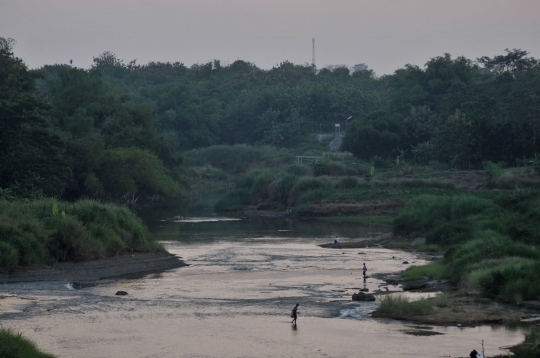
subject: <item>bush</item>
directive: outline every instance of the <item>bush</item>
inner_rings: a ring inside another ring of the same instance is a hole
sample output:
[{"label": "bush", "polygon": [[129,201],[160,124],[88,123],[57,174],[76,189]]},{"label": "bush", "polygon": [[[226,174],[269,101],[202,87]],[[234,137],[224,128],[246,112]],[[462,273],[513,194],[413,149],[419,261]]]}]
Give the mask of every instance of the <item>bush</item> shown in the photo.
[{"label": "bush", "polygon": [[289,174],[297,176],[307,176],[311,175],[311,170],[309,166],[294,164],[292,165],[291,165],[286,168],[286,172]]},{"label": "bush", "polygon": [[343,163],[335,161],[327,160],[318,160],[313,163],[312,167],[314,176],[340,176],[347,175],[356,174],[355,170],[351,168],[347,168]]},{"label": "bush", "polygon": [[196,167],[192,168],[198,178],[205,179],[220,181],[227,181],[228,179],[228,175],[222,170],[218,168],[213,167],[209,165],[205,165],[207,166],[200,167]]},{"label": "bush", "polygon": [[161,246],[151,240],[150,235],[140,219],[126,208],[110,204],[103,204],[90,200],[83,200],[72,204],[49,199],[45,199],[29,203],[19,202],[0,202],[0,268],[11,270],[16,266],[25,266],[35,264],[50,264],[56,261],[72,260],[77,261],[104,257],[115,256],[125,250],[151,251],[162,250]]},{"label": "bush", "polygon": [[449,246],[458,243],[470,240],[473,236],[475,225],[470,219],[458,219],[460,220],[447,221],[440,224],[426,234],[426,239],[427,243],[440,245],[443,246]]},{"label": "bush", "polygon": [[34,343],[25,338],[19,333],[15,333],[9,329],[0,328],[0,357],[5,358],[18,358],[22,357],[27,358],[54,358],[54,356],[39,351]]},{"label": "bush", "polygon": [[216,145],[204,148],[191,150],[184,153],[186,160],[186,165],[198,166],[209,165],[223,170],[229,173],[237,174],[244,173],[254,164],[264,161],[287,156],[274,147],[268,146],[264,146],[256,147],[244,144],[237,145]]},{"label": "bush", "polygon": [[499,214],[500,210],[492,202],[469,195],[458,195],[450,197],[442,197],[430,195],[422,195],[409,201],[400,212],[399,216],[394,221],[393,232],[407,234],[414,232],[428,232],[443,223],[448,221],[461,219],[472,215],[489,214],[487,213]]},{"label": "bush", "polygon": [[514,256],[523,258],[536,260],[540,259],[540,251],[536,250],[532,246],[513,241],[509,238],[491,230],[483,230],[475,233],[473,240],[463,243],[460,246],[448,251],[445,255],[445,261],[451,269],[452,275],[456,278],[460,278],[463,273],[470,269],[471,265],[476,264],[484,260],[500,259],[509,256]]},{"label": "bush", "polygon": [[441,261],[437,261],[435,262],[421,266],[410,266],[405,270],[401,272],[401,277],[406,280],[415,280],[420,279],[425,276],[438,280],[448,278],[447,268],[445,264]]},{"label": "bush", "polygon": [[302,193],[299,197],[297,201],[297,205],[300,206],[304,206],[308,205],[325,198],[327,194],[327,191],[322,189],[313,189]]},{"label": "bush", "polygon": [[294,205],[297,201],[301,194],[310,190],[321,189],[325,189],[329,186],[328,182],[317,178],[302,178],[295,184],[291,190],[289,198],[289,203]]},{"label": "bush", "polygon": [[227,209],[233,208],[237,208],[242,206],[251,205],[251,192],[247,189],[237,189],[233,191],[226,194],[225,197],[217,201],[215,206],[215,210],[220,211]]},{"label": "bush", "polygon": [[375,312],[376,314],[399,318],[406,318],[421,315],[425,315],[433,313],[433,308],[427,300],[423,299],[416,301],[411,301],[406,297],[400,294],[389,294],[382,297],[380,301],[380,305]]},{"label": "bush", "polygon": [[341,178],[335,185],[336,188],[339,189],[345,189],[354,188],[358,186],[358,179],[355,177],[344,177],[346,178]]},{"label": "bush", "polygon": [[292,189],[299,179],[296,175],[287,175],[273,182],[270,188],[270,195],[272,200],[281,204],[286,205],[288,201],[290,193]]}]

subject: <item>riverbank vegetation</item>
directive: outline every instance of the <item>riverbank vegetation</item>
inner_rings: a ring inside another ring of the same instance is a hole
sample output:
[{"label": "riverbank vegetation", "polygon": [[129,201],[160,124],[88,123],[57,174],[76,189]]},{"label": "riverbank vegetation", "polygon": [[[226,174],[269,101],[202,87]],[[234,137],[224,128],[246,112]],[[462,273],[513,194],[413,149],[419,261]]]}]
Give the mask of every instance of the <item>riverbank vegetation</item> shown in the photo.
[{"label": "riverbank vegetation", "polygon": [[53,265],[60,261],[82,261],[115,256],[126,252],[155,251],[163,250],[161,246],[152,240],[148,231],[140,219],[127,208],[109,204],[104,204],[91,200],[83,200],[72,204],[51,199],[44,199],[31,202],[16,201],[12,202],[0,201],[0,270],[14,271],[15,267],[37,265]]},{"label": "riverbank vegetation", "polygon": [[481,291],[483,295],[514,303],[530,300],[537,300],[540,295],[540,250],[538,250],[540,226],[540,197],[536,191],[504,191],[491,193],[490,198],[483,198],[466,193],[445,197],[429,195],[420,196],[407,202],[392,225],[395,234],[415,236],[421,235],[426,238],[426,243],[437,245],[444,248],[445,252],[443,262],[425,267],[412,267],[404,272],[404,277],[417,278],[420,271],[429,276],[448,277],[464,289]]},{"label": "riverbank vegetation", "polygon": [[9,329],[4,328],[0,328],[0,357],[7,358],[53,358],[55,356],[41,352],[33,342],[23,337],[20,333],[16,333]]},{"label": "riverbank vegetation", "polygon": [[380,304],[376,311],[373,314],[374,317],[380,317],[389,316],[400,319],[405,319],[414,316],[427,315],[433,313],[433,307],[426,299],[422,299],[413,301],[402,295],[398,294],[388,294],[381,297],[379,302]]}]

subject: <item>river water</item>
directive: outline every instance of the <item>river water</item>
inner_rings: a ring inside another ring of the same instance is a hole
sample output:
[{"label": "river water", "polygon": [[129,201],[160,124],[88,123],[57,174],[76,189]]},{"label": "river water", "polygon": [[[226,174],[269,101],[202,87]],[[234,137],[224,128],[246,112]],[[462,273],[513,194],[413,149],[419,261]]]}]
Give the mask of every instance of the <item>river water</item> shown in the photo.
[{"label": "river water", "polygon": [[[317,244],[329,242],[338,234],[343,241],[358,240],[386,232],[389,228],[354,225],[333,225],[305,220],[247,218],[233,215],[216,215],[203,210],[175,221],[172,214],[154,213],[146,215],[145,221],[170,252],[182,257],[190,266],[140,277],[105,280],[83,287],[67,282],[51,282],[6,284],[0,285],[0,296],[8,296],[0,301],[0,321],[3,326],[12,328],[36,342],[40,348],[59,357],[397,357],[466,357],[473,348],[480,352],[482,339],[488,356],[502,353],[500,348],[522,342],[523,332],[502,327],[483,326],[470,328],[423,326],[386,319],[373,319],[368,316],[377,306],[376,302],[351,302],[351,295],[360,289],[385,290],[384,283],[369,276],[375,273],[397,272],[405,268],[403,260],[415,265],[425,263],[409,253],[373,247],[351,250],[322,249]],[[300,306],[297,326],[291,324],[290,311],[297,302]],[[368,278],[362,279],[361,266],[365,262],[368,268]],[[115,296],[118,290],[128,291],[128,296]]]}]

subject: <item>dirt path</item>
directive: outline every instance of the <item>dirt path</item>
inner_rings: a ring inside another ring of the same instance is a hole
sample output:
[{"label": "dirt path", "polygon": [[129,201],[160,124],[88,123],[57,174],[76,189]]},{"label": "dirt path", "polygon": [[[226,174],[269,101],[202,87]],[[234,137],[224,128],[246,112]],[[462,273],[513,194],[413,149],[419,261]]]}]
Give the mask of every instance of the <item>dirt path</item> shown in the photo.
[{"label": "dirt path", "polygon": [[167,270],[180,267],[187,266],[181,259],[174,255],[167,253],[135,253],[112,258],[108,258],[94,261],[82,262],[77,263],[71,262],[59,263],[55,268],[47,267],[35,267],[23,269],[10,274],[6,273],[0,273],[0,283],[19,282],[46,281],[90,281],[126,275],[140,274]]}]

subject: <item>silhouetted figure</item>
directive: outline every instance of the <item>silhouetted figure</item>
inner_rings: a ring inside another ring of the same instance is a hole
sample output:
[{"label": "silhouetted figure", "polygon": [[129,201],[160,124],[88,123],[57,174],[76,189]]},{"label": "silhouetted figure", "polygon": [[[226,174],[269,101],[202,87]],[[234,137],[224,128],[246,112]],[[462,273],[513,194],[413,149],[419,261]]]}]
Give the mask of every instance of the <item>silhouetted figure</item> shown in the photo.
[{"label": "silhouetted figure", "polygon": [[475,350],[473,350],[470,354],[470,358],[477,358],[478,352]]},{"label": "silhouetted figure", "polygon": [[366,267],[365,263],[363,263],[363,269],[362,267],[363,274],[364,279],[366,276],[367,267]]},{"label": "silhouetted figure", "polygon": [[293,319],[291,323],[296,324],[296,323],[298,312],[297,310],[299,305],[298,302],[295,307],[292,309],[291,316]]},{"label": "silhouetted figure", "polygon": [[73,61],[73,60],[71,58],[70,63],[71,65]]},{"label": "silhouetted figure", "polygon": [[335,239],[334,238],[334,243],[339,243],[339,238],[337,235]]}]

